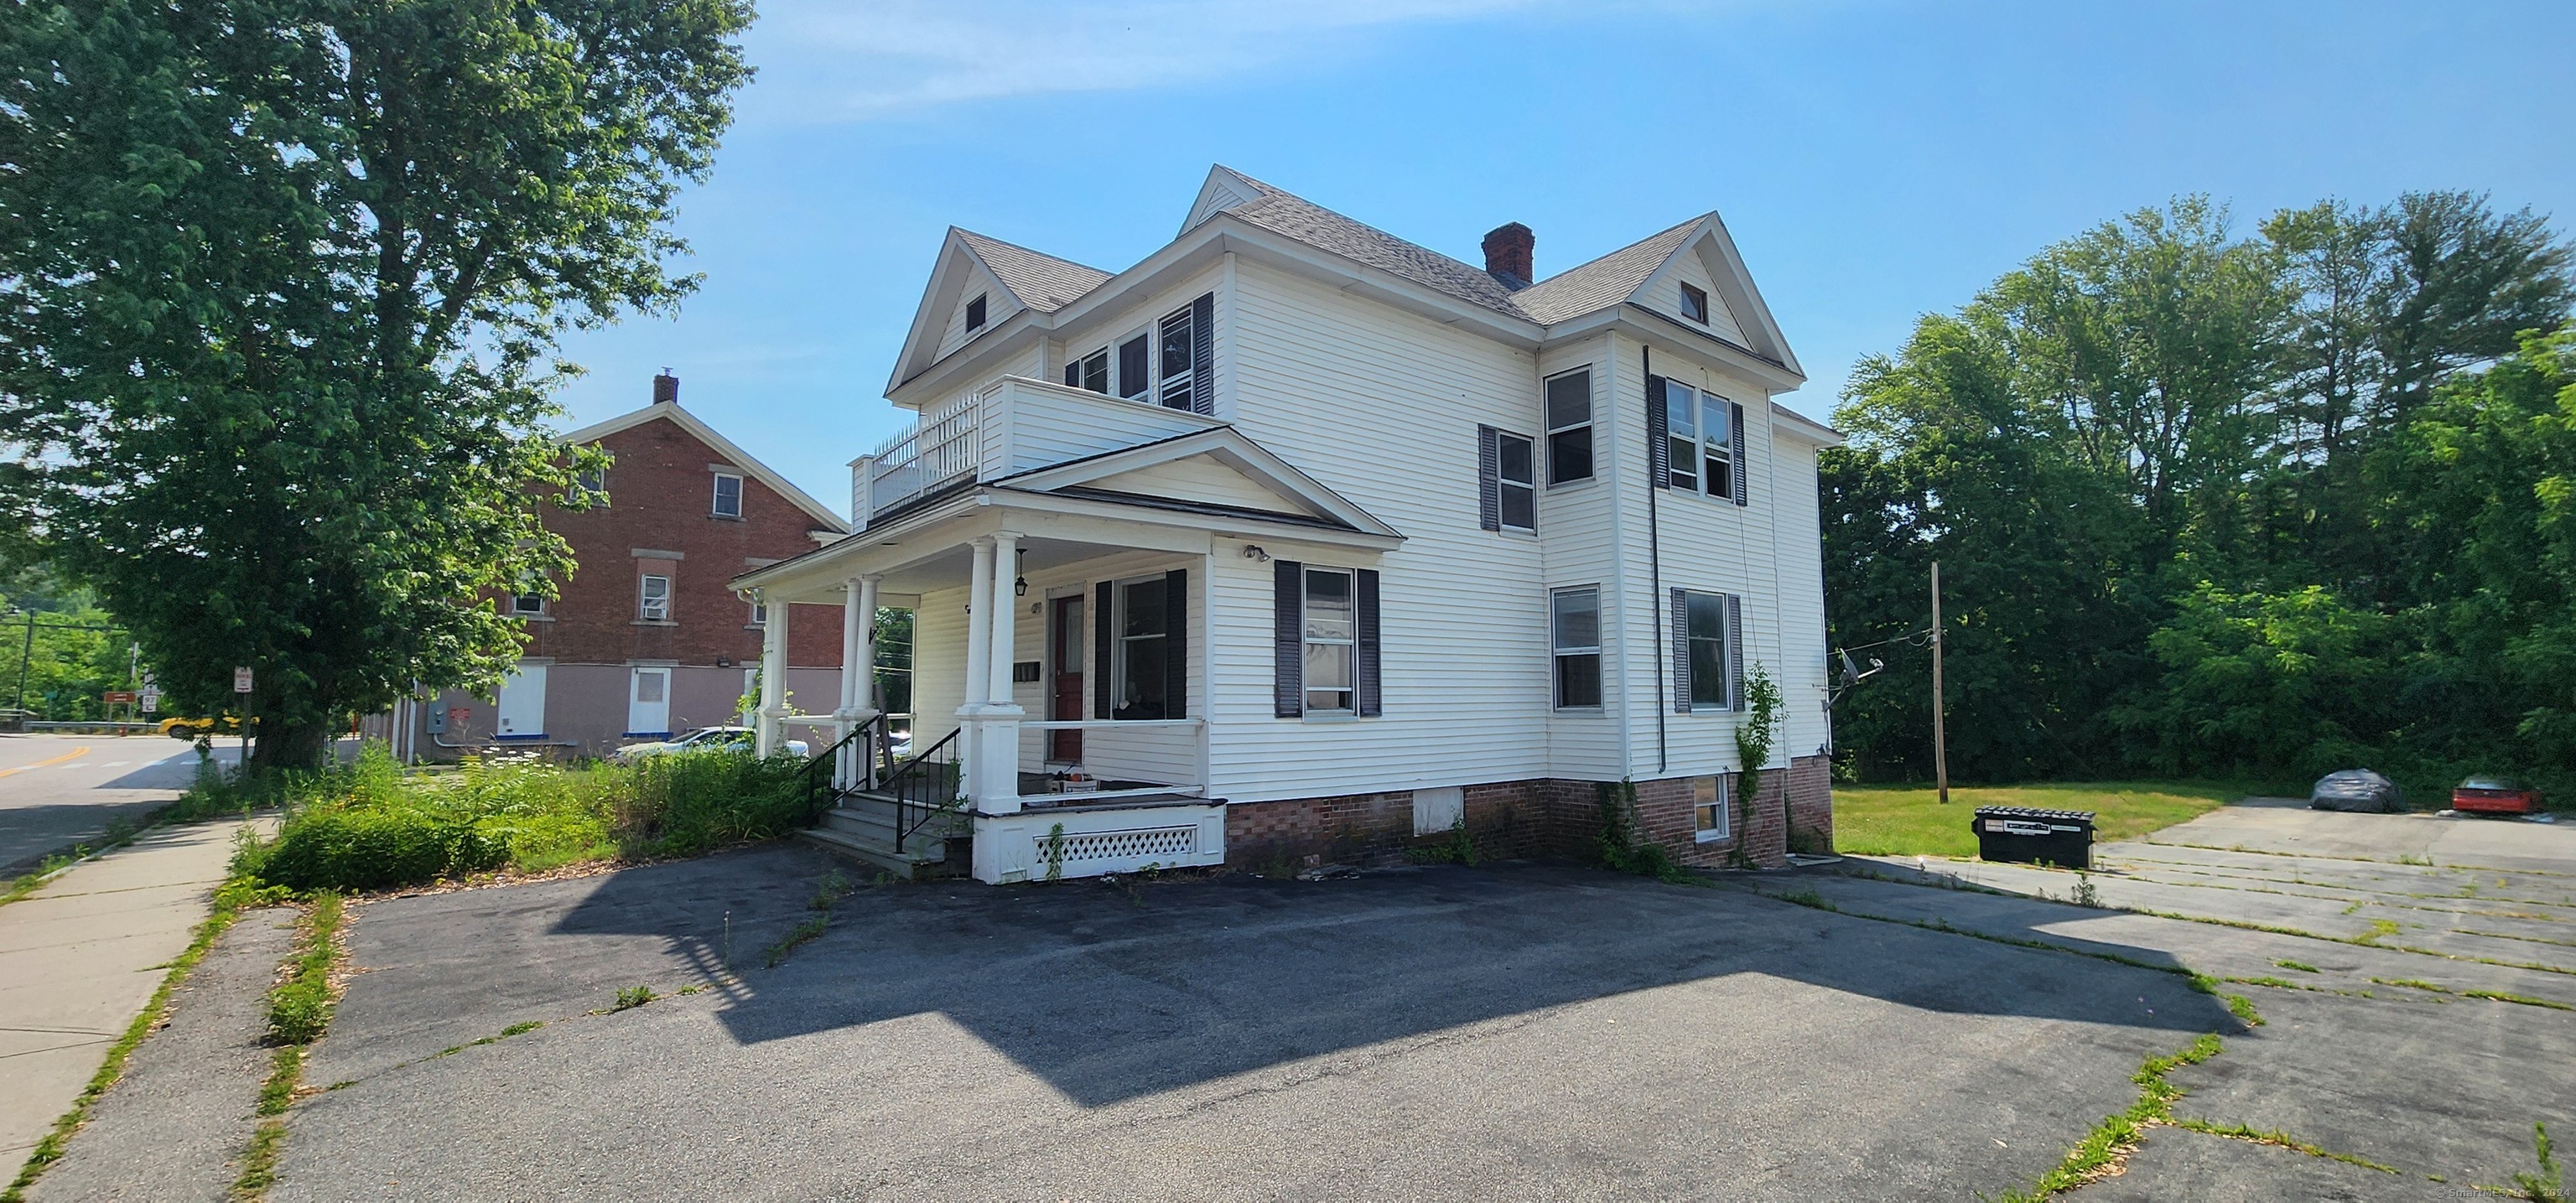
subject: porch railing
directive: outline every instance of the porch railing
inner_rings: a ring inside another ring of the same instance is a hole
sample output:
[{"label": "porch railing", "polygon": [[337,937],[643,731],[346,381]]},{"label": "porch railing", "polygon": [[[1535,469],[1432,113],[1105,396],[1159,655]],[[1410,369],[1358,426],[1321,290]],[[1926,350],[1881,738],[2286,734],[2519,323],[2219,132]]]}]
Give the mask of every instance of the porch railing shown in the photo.
[{"label": "porch railing", "polygon": [[843,789],[841,782],[851,779],[847,757],[855,756],[869,757],[865,772],[859,778],[862,787],[873,778],[875,751],[885,745],[884,733],[886,725],[883,715],[870,718],[822,752],[809,758],[799,772],[809,823],[817,820],[837,803]]},{"label": "porch railing", "polygon": [[961,728],[889,769],[873,792],[892,799],[895,806],[895,851],[903,852],[906,841],[926,828],[937,826],[940,838],[953,834],[965,811],[959,796]]},{"label": "porch railing", "polygon": [[[1027,796],[1033,801],[1088,801],[1176,794],[1204,794],[1208,765],[1208,728],[1204,717],[1154,720],[1099,719],[1026,721],[1019,724],[1021,730],[1038,732],[1039,767],[1043,769],[1052,741],[1046,733],[1071,730],[1084,733],[1084,745],[1079,764],[1098,787],[1076,793],[1047,793]],[[1138,784],[1112,787],[1121,781]]]},{"label": "porch railing", "polygon": [[881,513],[976,473],[979,466],[979,419],[981,394],[967,396],[891,438],[864,460],[866,512]]}]

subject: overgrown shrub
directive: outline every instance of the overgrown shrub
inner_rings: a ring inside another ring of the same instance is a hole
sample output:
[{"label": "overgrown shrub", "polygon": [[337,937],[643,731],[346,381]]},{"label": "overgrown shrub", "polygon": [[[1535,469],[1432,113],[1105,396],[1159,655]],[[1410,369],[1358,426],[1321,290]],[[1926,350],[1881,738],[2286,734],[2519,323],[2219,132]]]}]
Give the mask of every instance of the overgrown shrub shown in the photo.
[{"label": "overgrown shrub", "polygon": [[246,841],[236,858],[236,871],[269,886],[299,891],[389,889],[509,868],[532,873],[571,863],[620,857],[690,855],[730,843],[783,836],[811,821],[801,763],[790,756],[758,760],[730,753],[698,753],[652,758],[639,765],[567,769],[538,760],[469,758],[455,773],[409,778],[380,745],[370,744],[353,763],[281,780],[246,782],[220,771],[203,774],[196,794],[210,808],[278,804],[286,810],[274,839]]}]

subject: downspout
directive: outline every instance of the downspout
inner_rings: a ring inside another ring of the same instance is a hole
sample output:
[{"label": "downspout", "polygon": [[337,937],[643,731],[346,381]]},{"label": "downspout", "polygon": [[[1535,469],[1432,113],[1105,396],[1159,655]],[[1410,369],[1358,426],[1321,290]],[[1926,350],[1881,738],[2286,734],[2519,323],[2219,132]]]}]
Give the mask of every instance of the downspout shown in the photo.
[{"label": "downspout", "polygon": [[[1656,635],[1656,685],[1655,708],[1658,732],[1658,773],[1669,771],[1667,737],[1667,686],[1665,671],[1667,659],[1664,644],[1665,599],[1660,572],[1660,534],[1657,495],[1663,483],[1651,480],[1653,447],[1649,447],[1646,461],[1649,468],[1648,487],[1651,579],[1653,588],[1649,609]],[[1651,347],[1640,341],[1644,378],[1641,388],[1651,379]],[[1647,397],[1650,406],[1663,404],[1663,399]]]}]

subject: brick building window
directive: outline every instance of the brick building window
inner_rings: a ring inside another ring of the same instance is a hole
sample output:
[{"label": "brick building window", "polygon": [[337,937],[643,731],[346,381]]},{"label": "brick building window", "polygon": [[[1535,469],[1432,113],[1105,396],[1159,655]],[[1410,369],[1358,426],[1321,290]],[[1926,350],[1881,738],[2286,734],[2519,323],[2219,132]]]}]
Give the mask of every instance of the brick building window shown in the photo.
[{"label": "brick building window", "polygon": [[671,578],[665,575],[646,574],[640,577],[639,594],[639,618],[649,622],[670,621]]},{"label": "brick building window", "polygon": [[515,594],[512,599],[512,613],[521,616],[537,616],[545,613],[545,600],[541,594],[532,592]]},{"label": "brick building window", "polygon": [[738,518],[742,517],[743,481],[742,476],[723,473],[716,473],[713,478],[712,515],[721,518]]},{"label": "brick building window", "polygon": [[1727,803],[1727,785],[1725,777],[1713,775],[1692,779],[1695,837],[1698,842],[1722,841],[1729,838],[1729,809]]}]

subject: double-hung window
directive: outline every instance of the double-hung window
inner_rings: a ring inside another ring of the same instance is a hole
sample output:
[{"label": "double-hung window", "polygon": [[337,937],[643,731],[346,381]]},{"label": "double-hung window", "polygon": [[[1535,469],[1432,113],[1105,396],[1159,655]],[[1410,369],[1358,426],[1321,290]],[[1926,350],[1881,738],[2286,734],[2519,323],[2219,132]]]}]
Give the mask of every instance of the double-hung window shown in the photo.
[{"label": "double-hung window", "polygon": [[1591,384],[1589,368],[1549,377],[1545,391],[1546,431],[1548,447],[1548,482],[1551,487],[1594,477]]},{"label": "double-hung window", "polygon": [[1600,593],[1597,586],[1555,590],[1550,596],[1556,709],[1599,709],[1602,705]]},{"label": "double-hung window", "polygon": [[1064,381],[1067,386],[1084,389],[1105,395],[1110,392],[1110,351],[1105,347],[1066,364]]},{"label": "double-hung window", "polygon": [[1307,566],[1304,570],[1302,677],[1305,693],[1305,711],[1309,714],[1355,713],[1355,635],[1353,574],[1347,570]]},{"label": "double-hung window", "polygon": [[1192,394],[1196,381],[1194,373],[1197,314],[1197,306],[1193,305],[1174,311],[1159,321],[1161,374],[1159,403],[1165,407],[1185,410],[1193,408]]},{"label": "double-hung window", "polygon": [[767,607],[764,601],[755,600],[750,603],[751,612],[749,625],[758,627],[767,625]]},{"label": "double-hung window", "polygon": [[713,478],[712,515],[721,518],[738,518],[742,517],[743,481],[742,476],[723,473],[716,473]]},{"label": "double-hung window", "polygon": [[665,575],[646,574],[639,578],[639,616],[643,621],[654,622],[669,621],[671,604],[671,578]]},{"label": "double-hung window", "polygon": [[1535,444],[1527,437],[1498,431],[1498,459],[1499,521],[1502,529],[1526,531],[1535,531]]},{"label": "double-hung window", "polygon": [[1741,707],[1742,645],[1741,598],[1725,594],[1678,589],[1671,590],[1674,688],[1673,702],[1676,713],[1737,709]]},{"label": "double-hung window", "polygon": [[1729,837],[1729,809],[1727,803],[1728,792],[1726,778],[1712,775],[1693,779],[1693,808],[1696,842],[1722,841]]},{"label": "double-hung window", "polygon": [[1117,584],[1117,682],[1111,718],[1126,720],[1164,719],[1173,713],[1169,694],[1171,639],[1170,591],[1165,576],[1155,576]]},{"label": "double-hung window", "polygon": [[1667,451],[1668,488],[1699,491],[1730,501],[1736,498],[1734,451],[1734,405],[1727,399],[1675,381],[1665,380],[1664,422]]}]

